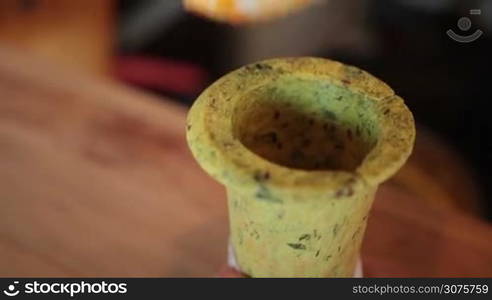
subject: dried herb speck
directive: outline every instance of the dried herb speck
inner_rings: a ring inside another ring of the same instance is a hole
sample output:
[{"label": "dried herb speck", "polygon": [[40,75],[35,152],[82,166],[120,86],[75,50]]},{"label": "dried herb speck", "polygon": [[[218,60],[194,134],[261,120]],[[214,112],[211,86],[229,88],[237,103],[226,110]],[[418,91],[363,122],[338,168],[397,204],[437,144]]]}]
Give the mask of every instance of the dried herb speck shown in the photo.
[{"label": "dried herb speck", "polygon": [[299,250],[305,250],[306,248],[306,246],[304,244],[300,243],[287,243],[287,245],[294,249]]},{"label": "dried herb speck", "polygon": [[255,197],[259,200],[275,203],[281,203],[284,202],[280,199],[276,197],[271,194],[269,189],[263,185],[261,184],[260,184],[257,191],[255,195]]},{"label": "dried herb speck", "polygon": [[336,236],[338,232],[339,226],[338,224],[335,224],[332,231],[334,237],[335,236]]},{"label": "dried herb speck", "polygon": [[270,173],[267,171],[261,172],[263,171],[256,171],[254,175],[254,177],[255,181],[259,182],[266,181],[266,180],[270,179]]},{"label": "dried herb speck", "polygon": [[348,197],[352,196],[354,194],[354,190],[353,190],[352,186],[346,186],[337,191],[335,195],[336,198],[340,198],[345,196]]},{"label": "dried herb speck", "polygon": [[310,234],[303,234],[299,239],[299,241],[306,240],[310,240],[311,236]]},{"label": "dried herb speck", "polygon": [[260,71],[265,70],[270,70],[273,68],[269,65],[265,64],[255,64],[254,67],[258,70]]}]

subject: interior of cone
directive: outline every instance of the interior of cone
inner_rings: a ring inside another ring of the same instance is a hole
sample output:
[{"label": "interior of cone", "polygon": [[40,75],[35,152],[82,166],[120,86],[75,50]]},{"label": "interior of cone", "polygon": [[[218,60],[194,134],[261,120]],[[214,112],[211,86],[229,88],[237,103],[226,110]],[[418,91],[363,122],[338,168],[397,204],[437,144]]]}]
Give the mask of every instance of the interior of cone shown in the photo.
[{"label": "interior of cone", "polygon": [[234,134],[246,148],[269,161],[289,168],[309,170],[335,170],[354,171],[361,163],[377,142],[379,134],[376,111],[372,100],[345,87],[325,81],[286,75],[248,92],[236,104],[233,122]]}]

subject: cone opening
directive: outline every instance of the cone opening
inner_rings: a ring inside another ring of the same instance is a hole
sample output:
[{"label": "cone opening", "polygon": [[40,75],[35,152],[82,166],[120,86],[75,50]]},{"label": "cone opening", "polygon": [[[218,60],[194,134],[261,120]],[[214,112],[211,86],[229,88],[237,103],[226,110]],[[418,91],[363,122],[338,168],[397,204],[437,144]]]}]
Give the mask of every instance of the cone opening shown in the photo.
[{"label": "cone opening", "polygon": [[242,100],[237,102],[233,122],[233,128],[235,135],[246,148],[263,158],[273,163],[290,168],[308,170],[341,170],[350,172],[357,169],[377,143],[380,131],[378,125],[376,112],[372,102],[360,95],[341,86],[321,81],[286,75],[250,91],[244,94]]}]

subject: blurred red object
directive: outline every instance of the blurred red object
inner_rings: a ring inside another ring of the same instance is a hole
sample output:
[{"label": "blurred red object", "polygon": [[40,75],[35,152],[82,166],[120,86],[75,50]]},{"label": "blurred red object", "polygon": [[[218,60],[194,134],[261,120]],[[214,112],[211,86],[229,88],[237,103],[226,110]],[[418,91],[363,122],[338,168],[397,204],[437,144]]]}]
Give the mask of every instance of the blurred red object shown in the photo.
[{"label": "blurred red object", "polygon": [[168,59],[151,57],[137,56],[121,56],[117,58],[115,68],[115,75],[118,79],[130,84],[165,92],[188,95],[194,94],[201,91],[205,87],[207,75],[203,69],[193,63],[176,61]]}]

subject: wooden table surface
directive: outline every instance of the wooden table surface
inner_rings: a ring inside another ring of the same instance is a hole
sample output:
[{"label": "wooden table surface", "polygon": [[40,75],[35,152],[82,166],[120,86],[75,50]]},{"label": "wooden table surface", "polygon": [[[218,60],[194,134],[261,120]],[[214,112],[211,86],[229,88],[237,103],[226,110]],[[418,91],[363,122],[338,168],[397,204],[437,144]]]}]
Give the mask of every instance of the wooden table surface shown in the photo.
[{"label": "wooden table surface", "polygon": [[[185,145],[185,109],[170,102],[114,83],[82,76],[5,47],[0,47],[0,276],[212,276],[224,262],[228,227],[224,190],[200,170]],[[380,190],[373,209],[363,247],[364,268],[367,276],[492,276],[492,226],[474,217],[452,208],[435,206],[391,184],[386,184]]]}]

